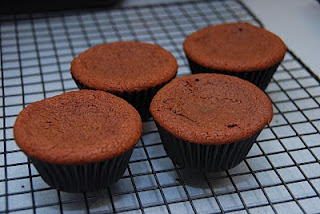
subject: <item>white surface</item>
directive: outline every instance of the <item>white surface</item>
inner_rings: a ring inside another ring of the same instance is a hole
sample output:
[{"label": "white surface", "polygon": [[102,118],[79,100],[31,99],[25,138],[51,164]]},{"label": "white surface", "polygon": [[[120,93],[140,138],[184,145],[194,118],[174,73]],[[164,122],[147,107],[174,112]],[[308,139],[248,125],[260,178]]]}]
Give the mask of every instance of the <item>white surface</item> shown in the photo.
[{"label": "white surface", "polygon": [[315,73],[320,77],[320,4],[315,0],[267,0],[269,1],[261,0],[242,0],[260,20],[264,24],[265,28],[273,32],[281,37],[289,48]]}]

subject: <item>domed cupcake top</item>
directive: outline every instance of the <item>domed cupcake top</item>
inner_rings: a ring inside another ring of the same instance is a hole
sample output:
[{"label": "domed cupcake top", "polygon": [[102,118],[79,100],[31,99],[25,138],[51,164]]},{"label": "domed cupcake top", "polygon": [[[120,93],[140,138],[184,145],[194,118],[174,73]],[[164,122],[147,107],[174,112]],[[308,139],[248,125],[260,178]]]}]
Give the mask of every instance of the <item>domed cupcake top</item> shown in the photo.
[{"label": "domed cupcake top", "polygon": [[239,141],[250,137],[259,131],[272,120],[273,112],[271,102],[267,96],[259,88],[248,82],[236,77],[218,74],[197,74],[177,78],[173,80],[159,91],[154,98],[151,104],[150,110],[156,122],[167,131],[179,138],[193,143],[208,144],[225,144]]},{"label": "domed cupcake top", "polygon": [[284,57],[286,50],[286,46],[280,38],[274,34],[262,28],[246,23],[240,23],[230,23],[207,27],[196,32],[187,37],[184,43],[184,51],[189,58],[198,64],[211,69],[238,72],[247,72],[266,69],[276,64],[281,62]]},{"label": "domed cupcake top", "polygon": [[119,155],[131,149],[137,143],[141,136],[142,132],[142,124],[141,119],[137,111],[125,101],[111,94],[100,91],[81,90],[81,91],[70,92],[50,98],[45,99],[32,104],[25,108],[18,116],[14,128],[14,137],[19,147],[29,156],[52,163],[61,164],[81,164],[107,160]]}]

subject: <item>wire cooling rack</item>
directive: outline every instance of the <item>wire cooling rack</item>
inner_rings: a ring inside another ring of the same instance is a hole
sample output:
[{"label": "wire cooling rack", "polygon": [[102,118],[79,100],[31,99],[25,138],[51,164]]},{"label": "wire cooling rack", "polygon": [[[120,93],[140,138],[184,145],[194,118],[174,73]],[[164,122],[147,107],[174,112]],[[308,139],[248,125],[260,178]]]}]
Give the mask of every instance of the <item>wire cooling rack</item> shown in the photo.
[{"label": "wire cooling rack", "polygon": [[1,64],[0,157],[0,213],[113,213],[117,212],[142,213],[320,213],[320,167],[319,163],[320,151],[320,88],[319,81],[305,65],[289,51],[267,89],[274,106],[274,118],[271,124],[264,129],[245,160],[238,166],[225,172],[200,174],[183,170],[173,164],[166,154],[153,121],[144,122],[144,134],[135,149],[125,174],[121,180],[108,189],[93,193],[70,194],[52,189],[43,181],[33,166],[19,149],[13,138],[12,129],[17,115],[27,104],[65,92],[78,89],[70,76],[70,61],[79,53],[96,44],[121,40],[137,40],[159,44],[174,54],[179,64],[179,76],[190,73],[182,48],[182,42],[187,35],[205,26],[227,22],[242,21],[258,24],[260,23],[241,2],[232,0],[222,1],[174,3],[165,5],[123,8],[107,10],[74,11],[50,13],[25,14],[1,17]]}]

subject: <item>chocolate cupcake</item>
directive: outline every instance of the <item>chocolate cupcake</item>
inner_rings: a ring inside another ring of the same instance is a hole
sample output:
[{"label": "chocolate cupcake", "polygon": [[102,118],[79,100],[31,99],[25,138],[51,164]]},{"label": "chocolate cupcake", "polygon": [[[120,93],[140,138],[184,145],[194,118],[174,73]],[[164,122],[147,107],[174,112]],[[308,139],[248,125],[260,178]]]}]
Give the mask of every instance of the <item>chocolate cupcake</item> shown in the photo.
[{"label": "chocolate cupcake", "polygon": [[236,76],[249,81],[253,83],[263,90],[266,88],[277,68],[284,57],[286,52],[286,46],[280,38],[274,34],[262,28],[246,23],[230,23],[207,27],[196,32],[187,37],[183,45],[186,56],[187,56],[192,73],[218,73]]},{"label": "chocolate cupcake", "polygon": [[107,91],[125,99],[137,109],[141,116],[143,121],[147,120],[151,116],[149,110],[150,102],[157,91],[164,85],[174,78],[177,72],[177,62],[173,55],[161,47],[156,45],[138,42],[114,42],[95,46],[82,53],[71,62],[71,73],[75,81],[80,89],[90,89]]},{"label": "chocolate cupcake", "polygon": [[239,164],[246,156],[261,131],[272,119],[273,115],[272,104],[266,94],[257,87],[249,82],[233,76],[217,74],[195,74],[174,79],[157,93],[151,103],[150,108],[151,113],[157,125],[165,150],[173,162],[184,168],[189,168],[198,169],[202,171],[220,171],[229,169]]},{"label": "chocolate cupcake", "polygon": [[21,149],[31,160],[45,182],[52,187],[67,192],[81,192],[94,191],[105,188],[114,183],[122,176],[126,168],[134,146],[140,139],[142,132],[142,124],[141,119],[137,111],[124,100],[106,92],[89,90],[81,90],[83,91],[70,92],[40,101],[30,105],[20,112],[16,120],[14,127],[14,136],[17,143]]}]

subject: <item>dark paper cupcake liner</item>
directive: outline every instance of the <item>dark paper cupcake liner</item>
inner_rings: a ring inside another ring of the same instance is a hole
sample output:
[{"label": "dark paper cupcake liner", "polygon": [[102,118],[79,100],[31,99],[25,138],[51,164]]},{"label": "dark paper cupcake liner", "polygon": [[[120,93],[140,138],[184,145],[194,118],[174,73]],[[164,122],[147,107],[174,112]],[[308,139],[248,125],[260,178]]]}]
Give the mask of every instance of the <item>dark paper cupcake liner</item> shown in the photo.
[{"label": "dark paper cupcake liner", "polygon": [[109,160],[94,163],[75,165],[54,164],[42,161],[34,158],[30,158],[32,162],[45,182],[50,186],[56,189],[67,192],[88,192],[97,191],[108,187],[116,182],[121,178],[125,171],[132,153],[133,149],[132,149],[119,156]]},{"label": "dark paper cupcake liner", "polygon": [[[149,89],[136,92],[129,93],[127,92],[119,93],[109,92],[117,96],[122,98],[132,105],[139,113],[141,117],[142,121],[147,121],[151,116],[149,109],[150,105],[151,102],[156,93],[166,84],[172,80],[169,80],[169,81],[162,84]],[[87,89],[96,90],[91,88],[90,88],[83,84],[73,77],[73,78],[79,89]]]},{"label": "dark paper cupcake liner", "polygon": [[202,73],[216,73],[230,75],[235,76],[248,81],[254,84],[260,88],[261,90],[265,90],[271,80],[272,77],[276,71],[279,65],[280,64],[277,64],[273,66],[263,70],[259,70],[251,72],[233,72],[217,70],[212,69],[204,67],[194,62],[194,61],[187,57],[191,71],[193,74]]},{"label": "dark paper cupcake liner", "polygon": [[159,124],[156,123],[162,141],[165,149],[169,157],[176,164],[184,168],[196,169],[201,171],[208,172],[217,172],[227,170],[232,168],[236,166],[245,159],[245,158],[259,134],[261,133],[259,132],[251,137],[231,144],[210,145],[198,144],[182,140],[176,137],[162,128]]}]

